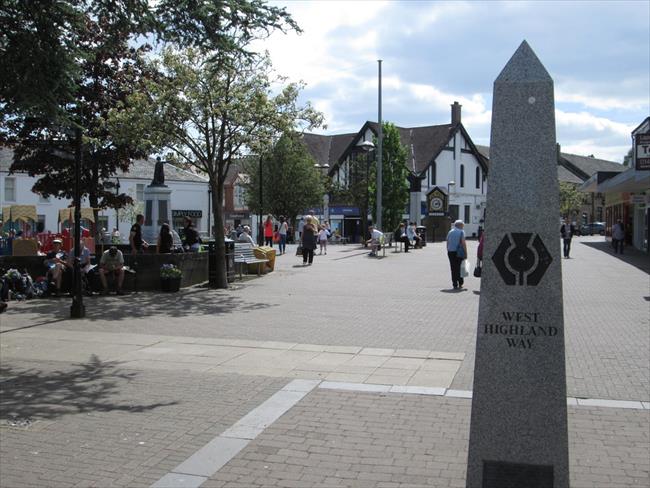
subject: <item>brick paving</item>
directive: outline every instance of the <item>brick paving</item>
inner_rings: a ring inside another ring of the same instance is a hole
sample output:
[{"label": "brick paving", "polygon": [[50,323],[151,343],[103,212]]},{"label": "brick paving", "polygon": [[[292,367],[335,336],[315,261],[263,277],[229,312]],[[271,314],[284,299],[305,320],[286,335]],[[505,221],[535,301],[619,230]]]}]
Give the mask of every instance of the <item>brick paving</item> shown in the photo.
[{"label": "brick paving", "polygon": [[[219,434],[282,387],[287,382],[281,379],[238,375],[203,375],[199,373],[125,369],[121,364],[90,358],[84,363],[2,361],[0,407],[0,484],[3,488],[93,486],[147,487],[214,437]],[[23,426],[26,419],[31,421],[31,425]]]},{"label": "brick paving", "polygon": [[[268,486],[291,487],[318,486],[393,487],[419,486],[438,487],[465,487],[470,407],[470,400],[437,397],[316,390],[271,426],[202,486],[207,488]],[[648,450],[649,412],[612,409],[570,407],[568,412],[571,472],[571,487],[578,488],[646,487],[650,484]]]},{"label": "brick paving", "polygon": [[[441,242],[407,254],[386,253],[386,259],[369,259],[358,246],[333,246],[309,268],[302,268],[292,253],[278,258],[276,271],[265,277],[248,279],[223,292],[193,287],[173,296],[150,293],[88,299],[86,320],[68,320],[69,299],[14,302],[0,320],[0,486],[149,486],[284,386],[291,378],[249,365],[240,371],[213,370],[200,352],[192,360],[170,354],[163,368],[145,355],[145,349],[163,350],[167,341],[191,344],[209,340],[282,341],[314,348],[340,346],[342,350],[409,350],[413,361],[421,351],[449,352],[463,359],[450,388],[471,391],[480,281],[470,277],[467,291],[451,293],[448,265]],[[394,393],[385,394],[316,389],[267,429],[202,486],[464,486],[470,400]],[[576,397],[650,402],[650,368],[649,287],[647,257],[634,256],[618,259],[596,237],[575,239],[570,260],[563,260],[568,395]],[[648,410],[569,406],[572,487],[650,486],[648,459],[650,455]],[[83,342],[81,332],[98,334],[96,342]],[[126,353],[131,363],[108,363]],[[101,332],[122,339],[115,342],[101,340]],[[49,334],[65,331],[57,342]],[[470,256],[474,255],[475,243],[470,243]],[[30,347],[40,339],[40,350]]]}]

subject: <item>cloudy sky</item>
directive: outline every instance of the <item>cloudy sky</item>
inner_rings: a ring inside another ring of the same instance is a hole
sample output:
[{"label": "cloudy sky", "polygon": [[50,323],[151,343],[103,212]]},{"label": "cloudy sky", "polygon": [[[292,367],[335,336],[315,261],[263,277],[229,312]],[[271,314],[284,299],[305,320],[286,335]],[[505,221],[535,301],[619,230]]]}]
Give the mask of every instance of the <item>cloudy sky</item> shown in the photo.
[{"label": "cloudy sky", "polygon": [[326,116],[327,129],[319,132],[331,134],[357,131],[366,120],[377,120],[377,59],[383,59],[383,118],[399,126],[410,127],[448,123],[450,119],[450,105],[456,100],[463,105],[462,121],[475,143],[489,145],[493,81],[521,42],[526,38],[555,81],[557,139],[563,151],[621,162],[631,144],[630,133],[650,112],[650,1],[530,1],[502,2],[354,1],[284,0],[270,3],[286,8],[303,30],[302,34],[275,34],[262,45],[269,50],[276,71],[294,81],[303,80],[307,85],[302,94],[302,101],[309,101]]}]

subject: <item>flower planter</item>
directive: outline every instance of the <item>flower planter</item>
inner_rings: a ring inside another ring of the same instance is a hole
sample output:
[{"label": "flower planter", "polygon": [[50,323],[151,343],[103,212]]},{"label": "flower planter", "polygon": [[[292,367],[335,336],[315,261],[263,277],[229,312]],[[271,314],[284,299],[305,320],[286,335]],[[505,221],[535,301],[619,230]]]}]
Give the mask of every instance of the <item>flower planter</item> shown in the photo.
[{"label": "flower planter", "polygon": [[161,290],[164,292],[178,292],[180,288],[181,282],[181,277],[174,278],[161,278]]}]

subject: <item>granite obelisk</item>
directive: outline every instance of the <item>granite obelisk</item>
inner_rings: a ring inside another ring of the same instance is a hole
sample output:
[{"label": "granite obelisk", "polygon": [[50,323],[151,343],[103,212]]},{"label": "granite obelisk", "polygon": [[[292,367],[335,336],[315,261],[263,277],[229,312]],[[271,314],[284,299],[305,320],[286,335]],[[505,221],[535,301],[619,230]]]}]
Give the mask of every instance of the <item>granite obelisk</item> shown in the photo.
[{"label": "granite obelisk", "polygon": [[490,153],[490,172],[487,198],[483,270],[478,323],[467,476],[467,488],[561,488],[569,486],[564,330],[559,229],[559,195],[557,171],[553,80],[525,40],[500,73],[494,83]]}]

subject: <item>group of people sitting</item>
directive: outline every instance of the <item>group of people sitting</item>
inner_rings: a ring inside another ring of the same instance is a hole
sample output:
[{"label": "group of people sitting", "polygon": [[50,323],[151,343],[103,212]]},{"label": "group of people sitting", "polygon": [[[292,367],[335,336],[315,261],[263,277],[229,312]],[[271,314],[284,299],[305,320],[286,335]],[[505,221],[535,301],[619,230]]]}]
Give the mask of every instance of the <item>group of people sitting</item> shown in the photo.
[{"label": "group of people sitting", "polygon": [[[96,268],[102,285],[104,294],[108,293],[107,276],[112,274],[115,278],[116,288],[116,294],[123,295],[122,286],[124,279],[124,260],[122,252],[116,246],[112,246],[102,254],[98,267],[91,265],[91,254],[82,239],[79,250],[79,264],[82,275],[88,284],[89,273],[93,272]],[[45,255],[46,278],[55,285],[54,295],[60,296],[65,273],[70,275],[74,267],[75,254],[74,250],[69,254],[62,249],[62,240],[54,239],[52,243],[52,250]]]}]

